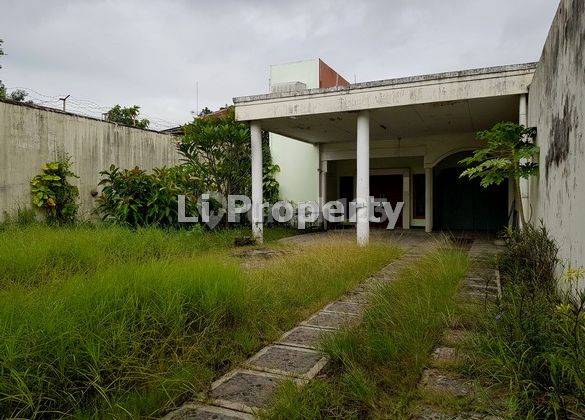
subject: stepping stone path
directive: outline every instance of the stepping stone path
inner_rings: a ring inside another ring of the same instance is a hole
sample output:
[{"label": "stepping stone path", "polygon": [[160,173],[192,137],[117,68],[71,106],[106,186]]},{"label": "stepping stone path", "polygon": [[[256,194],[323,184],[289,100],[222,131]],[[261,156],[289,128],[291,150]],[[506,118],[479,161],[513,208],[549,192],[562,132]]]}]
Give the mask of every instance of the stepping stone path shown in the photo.
[{"label": "stepping stone path", "polygon": [[400,258],[396,260],[368,279],[337,301],[332,302],[286,333],[275,343],[264,348],[244,362],[241,367],[229,372],[213,383],[206,399],[200,402],[186,404],[166,416],[166,420],[193,419],[252,419],[256,413],[267,405],[279,386],[286,381],[292,380],[301,385],[315,377],[327,363],[327,358],[317,350],[318,342],[325,336],[343,327],[359,323],[363,312],[373,289],[392,280],[399,270],[428,252],[437,242],[424,235],[409,242],[410,249]]},{"label": "stepping stone path", "polygon": [[[460,359],[456,346],[465,339],[467,332],[461,329],[447,329],[444,334],[443,344],[435,349],[432,355],[432,361],[433,367],[424,370],[418,387],[426,394],[437,397],[472,398],[474,391],[471,381],[453,372],[448,369],[449,364],[457,363]],[[468,252],[471,262],[471,266],[468,272],[459,296],[459,300],[467,304],[483,304],[497,300],[500,288],[498,275],[495,270],[486,267],[487,263],[492,259],[499,250],[497,246],[485,240],[477,239],[472,244]],[[500,419],[497,417],[481,413],[469,412],[454,414],[445,414],[429,406],[424,405],[413,419],[432,419],[436,420],[451,419]]]}]

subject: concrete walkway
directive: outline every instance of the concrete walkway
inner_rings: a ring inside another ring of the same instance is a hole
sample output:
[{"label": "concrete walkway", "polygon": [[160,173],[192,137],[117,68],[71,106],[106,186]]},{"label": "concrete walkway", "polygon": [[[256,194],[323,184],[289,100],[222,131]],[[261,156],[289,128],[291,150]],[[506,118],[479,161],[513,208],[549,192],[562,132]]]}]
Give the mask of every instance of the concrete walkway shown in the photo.
[{"label": "concrete walkway", "polygon": [[[189,403],[164,417],[169,420],[188,419],[254,419],[254,413],[266,407],[279,385],[288,380],[292,380],[302,385],[316,376],[327,363],[327,358],[316,349],[321,338],[343,327],[360,322],[362,313],[369,299],[371,291],[383,283],[391,281],[399,270],[422,256],[439,243],[434,236],[415,231],[392,234],[384,232],[374,233],[373,240],[391,241],[403,247],[405,254],[365,281],[340,299],[329,304],[286,333],[276,342],[264,348],[250,358],[239,367],[229,372],[213,383],[204,402]],[[285,241],[302,244],[322,240],[336,240],[356,233],[348,232],[333,232],[322,234],[312,234],[289,238]]]}]

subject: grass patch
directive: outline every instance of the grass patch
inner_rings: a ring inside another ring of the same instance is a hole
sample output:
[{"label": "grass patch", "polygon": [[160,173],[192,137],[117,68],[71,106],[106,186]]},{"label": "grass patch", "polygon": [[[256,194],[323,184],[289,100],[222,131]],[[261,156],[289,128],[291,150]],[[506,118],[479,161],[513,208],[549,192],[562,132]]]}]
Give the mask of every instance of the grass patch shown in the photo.
[{"label": "grass patch", "polygon": [[[317,309],[396,257],[400,251],[388,245],[373,245],[364,249],[349,243],[330,244],[308,247],[270,261],[255,270],[245,270],[222,250],[232,239],[204,235],[198,243],[186,232],[172,233],[150,230],[74,228],[68,231],[34,227],[14,235],[20,254],[4,244],[0,255],[10,252],[19,260],[4,275],[4,288],[0,294],[0,417],[45,417],[49,416],[110,417],[160,416],[178,404],[205,390],[211,381]],[[51,254],[35,244],[30,254],[35,268],[26,270],[26,238],[33,238],[35,233],[43,233],[46,247],[57,249],[52,241],[65,240],[68,258],[51,259]],[[31,282],[28,275],[38,275],[42,281]],[[44,272],[50,261],[54,266]]]},{"label": "grass patch", "polygon": [[[0,289],[9,285],[34,286],[39,284],[63,280],[77,274],[88,275],[100,270],[105,270],[118,264],[143,263],[147,261],[181,257],[192,257],[204,251],[230,247],[236,237],[249,234],[249,229],[233,229],[209,232],[201,230],[167,231],[154,228],[131,229],[113,226],[92,226],[87,224],[70,227],[54,228],[39,223],[22,227],[8,223],[0,232]],[[291,234],[291,229],[275,228],[266,230],[266,241],[269,242]]]},{"label": "grass patch", "polygon": [[427,365],[430,353],[440,340],[446,320],[455,309],[455,295],[461,278],[467,270],[467,258],[463,252],[452,249],[441,249],[425,257],[400,272],[395,280],[382,288],[377,294],[365,314],[364,322],[357,327],[339,332],[321,344],[331,359],[328,378],[314,380],[304,387],[298,388],[290,384],[280,390],[272,407],[265,415],[272,418],[320,418],[327,417],[360,418],[379,415],[399,417],[407,414],[411,399],[416,395],[416,386],[423,368]]}]

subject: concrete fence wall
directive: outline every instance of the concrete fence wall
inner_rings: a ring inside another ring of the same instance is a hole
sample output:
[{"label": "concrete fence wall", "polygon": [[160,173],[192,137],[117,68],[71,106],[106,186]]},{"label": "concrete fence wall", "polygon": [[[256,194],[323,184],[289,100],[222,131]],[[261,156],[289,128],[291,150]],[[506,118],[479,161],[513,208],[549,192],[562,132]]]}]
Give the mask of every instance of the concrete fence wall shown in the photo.
[{"label": "concrete fence wall", "polygon": [[532,222],[543,220],[551,235],[557,242],[564,262],[574,267],[585,266],[585,75],[585,2],[581,0],[562,0],[550,31],[529,92],[528,125],[537,127],[537,142],[540,148],[539,163],[540,167],[539,176],[530,182],[530,199],[532,207]]},{"label": "concrete fence wall", "polygon": [[67,153],[72,157],[73,165],[72,169],[80,178],[74,181],[79,188],[80,217],[88,217],[96,204],[91,192],[96,190],[100,178],[99,172],[114,164],[123,168],[131,168],[137,166],[148,170],[158,166],[168,166],[176,164],[179,158],[175,148],[175,137],[148,130],[142,130],[94,119],[51,110],[45,108],[0,101],[0,221],[4,219],[6,214],[14,214],[17,210],[31,207],[30,180],[39,172],[42,164],[56,159],[60,153]]}]

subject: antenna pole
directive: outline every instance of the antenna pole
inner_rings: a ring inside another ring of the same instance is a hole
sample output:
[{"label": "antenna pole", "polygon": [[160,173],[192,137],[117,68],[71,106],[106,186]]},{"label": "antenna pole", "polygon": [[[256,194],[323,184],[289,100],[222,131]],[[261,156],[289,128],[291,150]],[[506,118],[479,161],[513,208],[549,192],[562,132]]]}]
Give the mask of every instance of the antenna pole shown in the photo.
[{"label": "antenna pole", "polygon": [[66,101],[70,96],[70,94],[67,95],[63,98],[59,98],[59,100],[63,102],[62,110],[65,112],[66,112]]}]

